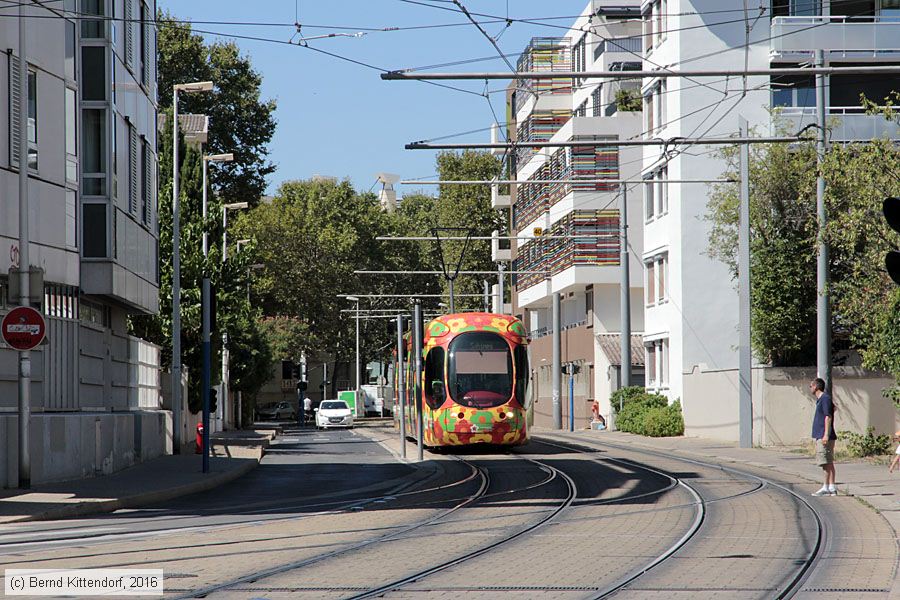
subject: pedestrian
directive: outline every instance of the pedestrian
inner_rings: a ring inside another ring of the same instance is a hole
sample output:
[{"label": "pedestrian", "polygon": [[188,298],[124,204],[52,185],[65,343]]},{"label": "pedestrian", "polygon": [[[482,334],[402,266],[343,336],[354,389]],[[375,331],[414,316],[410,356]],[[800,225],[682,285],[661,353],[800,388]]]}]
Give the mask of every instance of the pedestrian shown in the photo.
[{"label": "pedestrian", "polygon": [[304,411],[307,419],[312,419],[312,403],[311,399],[306,395],[303,400]]},{"label": "pedestrian", "polygon": [[824,470],[824,482],[822,488],[811,494],[815,496],[837,496],[835,485],[834,446],[837,437],[834,426],[834,407],[831,395],[825,389],[825,383],[823,379],[817,378],[809,383],[810,392],[816,397],[816,403],[812,428],[812,436],[815,441],[815,463]]},{"label": "pedestrian", "polygon": [[[892,473],[895,468],[896,468],[900,462],[900,443],[898,445],[895,451],[895,455],[890,464],[889,469],[889,473]],[[900,430],[896,431],[894,436],[894,440],[900,442],[900,436]]]}]

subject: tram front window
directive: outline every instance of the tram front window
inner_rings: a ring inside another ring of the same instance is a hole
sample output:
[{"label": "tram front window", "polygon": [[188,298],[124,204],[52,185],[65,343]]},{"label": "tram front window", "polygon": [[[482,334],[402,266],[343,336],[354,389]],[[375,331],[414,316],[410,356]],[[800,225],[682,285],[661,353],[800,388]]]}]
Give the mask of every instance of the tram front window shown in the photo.
[{"label": "tram front window", "polygon": [[450,343],[449,376],[449,385],[452,398],[458,404],[474,408],[488,408],[501,405],[509,401],[513,386],[513,374],[512,356],[507,343],[504,338],[495,334],[486,332],[463,333]]}]

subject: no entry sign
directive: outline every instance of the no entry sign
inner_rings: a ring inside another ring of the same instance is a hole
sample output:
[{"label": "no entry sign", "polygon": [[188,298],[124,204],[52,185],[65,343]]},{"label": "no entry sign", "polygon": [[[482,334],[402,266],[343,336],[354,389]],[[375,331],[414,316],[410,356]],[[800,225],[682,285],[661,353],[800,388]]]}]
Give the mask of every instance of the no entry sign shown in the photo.
[{"label": "no entry sign", "polygon": [[17,350],[30,350],[39,345],[44,338],[46,331],[46,325],[42,313],[30,307],[18,307],[13,309],[4,317],[0,326],[0,332],[4,341],[11,347]]}]

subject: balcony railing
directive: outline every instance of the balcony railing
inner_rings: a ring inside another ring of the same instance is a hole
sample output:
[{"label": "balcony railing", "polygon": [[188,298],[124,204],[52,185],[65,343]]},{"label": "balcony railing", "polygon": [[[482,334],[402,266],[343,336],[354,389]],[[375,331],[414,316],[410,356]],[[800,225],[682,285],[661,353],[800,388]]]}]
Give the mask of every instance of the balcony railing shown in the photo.
[{"label": "balcony railing", "polygon": [[[567,37],[534,37],[524,50],[517,63],[517,72],[537,72],[572,71],[571,39]],[[553,78],[536,80],[522,80],[521,86],[526,89],[516,92],[515,113],[529,100],[532,94],[570,94],[572,90],[572,80],[564,78]]]},{"label": "balcony railing", "polygon": [[900,17],[804,16],[793,16],[789,17],[773,17],[771,27],[770,48],[773,53],[778,54],[794,52],[804,52],[821,49],[831,52],[866,52],[875,55],[900,52]]},{"label": "balcony railing", "polygon": [[[539,215],[574,191],[589,192],[605,192],[618,190],[618,184],[592,181],[559,183],[563,180],[576,180],[617,179],[619,175],[618,164],[618,148],[613,146],[601,146],[588,145],[558,149],[544,165],[531,177],[530,181],[550,180],[556,183],[522,185],[518,187],[514,216],[515,227],[519,228],[533,222]],[[589,141],[603,140],[607,138],[592,136]]]},{"label": "balcony railing", "polygon": [[[830,130],[830,138],[836,141],[860,141],[886,137],[893,139],[900,137],[900,126],[897,122],[886,119],[880,115],[866,115],[861,108],[857,107],[830,107],[826,116],[826,123]],[[778,113],[778,121],[786,125],[789,131],[796,131],[809,124],[816,122],[816,107],[781,107]]]},{"label": "balcony railing", "polygon": [[572,118],[572,110],[550,110],[548,111],[535,111],[523,122],[518,126],[516,141],[519,145],[517,151],[517,160],[519,165],[525,165],[537,151],[534,147],[520,146],[529,142],[547,142]]},{"label": "balcony railing", "polygon": [[519,248],[515,266],[516,271],[546,271],[547,273],[527,273],[518,275],[516,282],[517,290],[524,290],[551,276],[576,266],[618,266],[620,249],[619,222],[619,210],[596,210],[594,211],[575,211],[568,214],[553,225],[547,233],[548,236],[576,236],[567,238],[547,239],[537,238],[526,243]]},{"label": "balcony railing", "polygon": [[635,55],[643,55],[642,37],[638,36],[631,37],[613,38],[602,40],[596,44],[594,51],[594,60],[597,61],[606,52],[620,52]]}]

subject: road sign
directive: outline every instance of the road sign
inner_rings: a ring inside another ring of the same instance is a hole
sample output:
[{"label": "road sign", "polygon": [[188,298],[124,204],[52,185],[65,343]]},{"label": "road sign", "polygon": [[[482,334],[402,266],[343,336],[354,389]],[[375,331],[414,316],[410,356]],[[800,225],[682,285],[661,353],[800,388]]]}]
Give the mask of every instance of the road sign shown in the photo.
[{"label": "road sign", "polygon": [[15,307],[3,319],[0,325],[0,332],[4,341],[14,349],[22,351],[33,349],[43,341],[46,331],[46,325],[42,313],[30,307]]},{"label": "road sign", "polygon": [[533,234],[535,237],[539,237],[543,235],[543,228],[539,227],[535,227],[533,230]]}]

